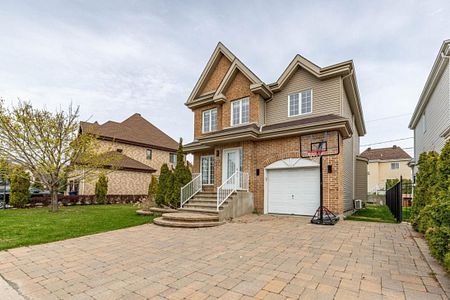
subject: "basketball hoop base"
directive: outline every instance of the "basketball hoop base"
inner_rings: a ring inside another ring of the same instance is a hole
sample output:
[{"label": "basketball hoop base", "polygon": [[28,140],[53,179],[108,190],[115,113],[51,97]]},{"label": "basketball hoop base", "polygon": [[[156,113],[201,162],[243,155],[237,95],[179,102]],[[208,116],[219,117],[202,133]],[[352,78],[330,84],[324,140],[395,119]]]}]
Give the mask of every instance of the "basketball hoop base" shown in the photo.
[{"label": "basketball hoop base", "polygon": [[339,221],[339,217],[337,216],[324,206],[320,206],[316,211],[312,219],[311,218],[311,223],[321,225],[334,225]]}]

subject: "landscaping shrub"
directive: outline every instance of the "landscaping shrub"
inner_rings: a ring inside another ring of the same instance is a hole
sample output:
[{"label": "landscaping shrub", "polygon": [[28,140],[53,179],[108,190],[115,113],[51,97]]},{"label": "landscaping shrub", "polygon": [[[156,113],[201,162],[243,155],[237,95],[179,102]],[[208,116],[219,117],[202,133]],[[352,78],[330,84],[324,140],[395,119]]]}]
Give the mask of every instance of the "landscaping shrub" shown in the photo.
[{"label": "landscaping shrub", "polygon": [[20,167],[16,167],[9,175],[10,187],[10,204],[16,207],[22,208],[26,206],[30,198],[30,190],[29,192],[30,184],[30,176],[24,169]]},{"label": "landscaping shrub", "polygon": [[155,198],[157,193],[158,185],[158,181],[156,177],[156,176],[151,175],[151,180],[148,189],[148,197],[150,201],[155,201]]},{"label": "landscaping shrub", "polygon": [[[444,258],[444,267],[446,268],[447,272],[449,272],[450,274],[450,251],[448,252],[447,252]],[[450,249],[450,246],[449,247]]]},{"label": "landscaping shrub", "polygon": [[156,204],[160,207],[166,204],[166,197],[170,188],[172,179],[172,173],[169,169],[166,163],[161,166],[160,174],[158,182],[157,190],[155,200]]},{"label": "landscaping shrub", "polygon": [[438,261],[443,262],[445,257],[450,251],[449,245],[450,237],[450,228],[443,226],[438,227],[434,227],[430,228],[426,231],[426,237],[432,256],[436,258]]},{"label": "landscaping shrub", "polygon": [[192,175],[184,159],[184,153],[182,143],[182,139],[180,138],[179,146],[177,152],[177,163],[173,175],[173,184],[172,191],[170,199],[170,206],[175,207],[179,207],[180,205],[181,188],[192,180]]},{"label": "landscaping shrub", "polygon": [[445,145],[440,154],[439,158],[437,162],[437,192],[439,196],[444,196],[450,194],[450,140]]},{"label": "landscaping shrub", "polygon": [[418,163],[419,169],[418,173],[416,175],[416,185],[414,198],[413,203],[411,210],[411,221],[415,229],[418,224],[418,220],[417,219],[421,210],[427,205],[431,203],[433,198],[436,194],[436,187],[438,179],[437,170],[437,164],[439,156],[436,152],[432,151],[431,152],[423,153],[420,155]]},{"label": "landscaping shrub", "polygon": [[108,180],[105,174],[101,173],[98,178],[98,181],[96,182],[95,189],[96,202],[100,204],[104,204],[106,203],[108,187]]}]

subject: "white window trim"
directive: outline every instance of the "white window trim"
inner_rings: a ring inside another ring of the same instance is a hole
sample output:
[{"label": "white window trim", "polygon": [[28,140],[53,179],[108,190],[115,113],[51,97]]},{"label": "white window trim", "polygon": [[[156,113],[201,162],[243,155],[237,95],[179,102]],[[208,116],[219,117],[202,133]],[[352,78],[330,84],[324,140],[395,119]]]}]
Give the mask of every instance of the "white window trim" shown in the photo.
[{"label": "white window trim", "polygon": [[[209,109],[202,112],[202,123],[201,125],[202,129],[202,133],[207,133],[217,131],[217,108],[211,108],[213,109]],[[204,116],[206,112],[210,112],[209,125],[209,131],[205,131],[204,122]],[[211,113],[212,111],[216,111],[216,127],[213,131],[212,126],[212,117]]]},{"label": "white window trim", "polygon": [[[200,157],[200,171],[201,175],[202,185],[207,186],[213,186],[215,181],[215,172],[216,170],[214,168],[214,175],[212,179],[212,183],[208,183],[208,184],[203,183],[203,173],[202,175],[203,167],[203,163],[202,165],[203,158],[209,158],[213,160],[214,161],[214,155],[205,155]],[[213,164],[213,169],[214,167],[214,163]]]},{"label": "white window trim", "polygon": [[[399,170],[400,168],[400,163],[398,162],[391,162],[391,170]],[[393,168],[393,165],[399,166],[397,168]]]},{"label": "white window trim", "polygon": [[[231,101],[230,104],[230,123],[231,127],[239,126],[247,124],[251,123],[250,122],[250,99],[249,97],[245,97],[243,98]],[[239,121],[243,120],[242,119],[242,101],[248,99],[248,112],[249,116],[248,117],[248,121],[244,123],[242,122],[240,122],[236,124],[234,124],[233,119],[234,116],[233,111],[233,103],[238,102],[240,103],[239,108]]]},{"label": "white window trim", "polygon": [[[311,87],[310,89],[306,89],[298,92],[290,93],[288,96],[288,116],[289,118],[294,117],[296,117],[304,115],[312,114],[313,110],[313,98],[314,100],[313,94],[313,90]],[[306,113],[302,113],[301,110],[301,94],[307,91],[311,91],[311,111]],[[291,101],[290,96],[295,94],[299,94],[299,113],[295,115],[291,115],[291,108],[290,103]]]},{"label": "white window trim", "polygon": [[[149,148],[147,148],[146,151],[146,160],[153,160],[153,150]],[[148,154],[150,150],[150,158],[148,158]]]},{"label": "white window trim", "polygon": [[[172,152],[170,152],[169,155],[169,163],[173,164],[177,164],[176,163],[177,154]],[[173,162],[171,161],[171,157],[175,157],[175,161]]]}]

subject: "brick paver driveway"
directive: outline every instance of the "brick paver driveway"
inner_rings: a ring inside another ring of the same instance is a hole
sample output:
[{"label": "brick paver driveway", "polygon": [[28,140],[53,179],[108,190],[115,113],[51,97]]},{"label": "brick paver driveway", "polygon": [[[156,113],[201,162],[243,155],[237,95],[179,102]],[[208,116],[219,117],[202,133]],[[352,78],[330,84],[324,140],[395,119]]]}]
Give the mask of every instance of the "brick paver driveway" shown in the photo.
[{"label": "brick paver driveway", "polygon": [[335,226],[310,225],[307,218],[291,217],[257,216],[252,215],[218,227],[203,229],[175,229],[147,225],[43,245],[21,248],[0,252],[0,274],[23,296],[33,299],[71,298],[86,299],[94,298],[103,299],[123,298],[128,299],[216,299],[249,299],[253,298],[270,299],[298,298],[305,299],[350,299],[359,297],[363,299],[446,299],[444,293],[418,249],[406,225],[341,221]]}]

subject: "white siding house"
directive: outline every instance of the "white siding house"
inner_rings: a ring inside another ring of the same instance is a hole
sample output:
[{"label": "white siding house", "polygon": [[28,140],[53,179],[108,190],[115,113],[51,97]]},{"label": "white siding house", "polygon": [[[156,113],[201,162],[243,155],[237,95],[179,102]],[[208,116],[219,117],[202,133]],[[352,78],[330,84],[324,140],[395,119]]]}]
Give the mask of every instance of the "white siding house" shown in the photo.
[{"label": "white siding house", "polygon": [[421,153],[431,151],[435,151],[440,152],[450,135],[450,83],[449,79],[450,69],[449,59],[450,51],[450,39],[443,42],[431,71],[425,85],[409,125],[410,129],[414,130],[414,158],[412,162],[413,170],[414,175],[417,170],[415,166]]}]

